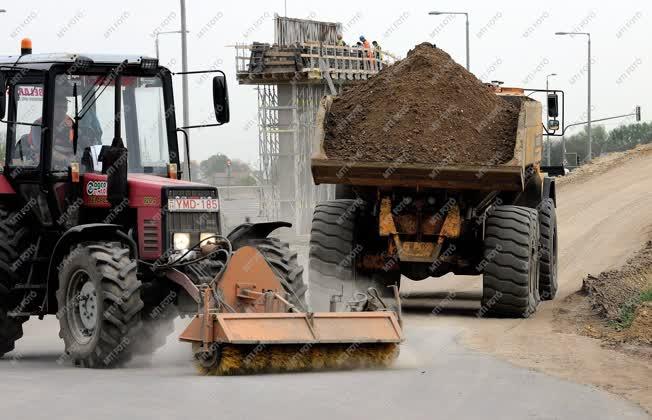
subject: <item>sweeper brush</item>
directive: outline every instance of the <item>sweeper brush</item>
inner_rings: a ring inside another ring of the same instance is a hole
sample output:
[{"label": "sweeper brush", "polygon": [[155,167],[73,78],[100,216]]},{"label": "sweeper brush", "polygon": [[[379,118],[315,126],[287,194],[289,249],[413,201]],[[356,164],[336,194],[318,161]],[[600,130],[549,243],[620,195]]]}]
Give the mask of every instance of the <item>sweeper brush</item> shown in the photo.
[{"label": "sweeper brush", "polygon": [[[389,310],[373,311],[367,310],[378,305],[349,305],[353,310],[349,312],[308,312],[291,304],[282,283],[285,279],[277,275],[256,248],[245,246],[233,253],[222,275],[209,285],[200,289],[200,310],[182,334],[179,340],[192,343],[194,360],[198,372],[204,375],[227,375],[384,367],[389,366],[398,357],[399,345],[403,339],[398,313]],[[377,299],[377,293],[370,292],[369,300]]]}]

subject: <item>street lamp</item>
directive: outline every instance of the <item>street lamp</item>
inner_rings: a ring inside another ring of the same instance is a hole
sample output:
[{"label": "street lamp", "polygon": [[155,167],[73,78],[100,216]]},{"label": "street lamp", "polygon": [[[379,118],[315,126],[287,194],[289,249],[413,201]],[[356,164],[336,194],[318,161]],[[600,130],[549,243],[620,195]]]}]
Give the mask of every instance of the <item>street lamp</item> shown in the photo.
[{"label": "street lamp", "polygon": [[[181,41],[182,65],[182,86],[183,94],[182,98],[183,108],[183,121],[184,127],[189,126],[189,102],[188,79],[188,66],[187,43],[187,30],[186,7],[186,0],[180,0]],[[190,167],[190,156],[186,155],[185,158],[188,163],[188,179],[191,180]],[[188,134],[186,133],[185,138],[188,146],[190,140]],[[189,150],[187,145],[186,150]]]},{"label": "street lamp", "polygon": [[466,69],[470,71],[470,49],[469,20],[469,16],[467,12],[449,12],[433,11],[428,13],[431,15],[465,15],[466,21]]},{"label": "street lamp", "polygon": [[[550,137],[547,133],[546,135],[547,151],[547,165],[551,167],[551,150]],[[549,77],[553,77],[558,75],[555,73],[551,73],[546,76],[546,91],[550,90],[549,89]]]},{"label": "street lamp", "polygon": [[[176,31],[165,31],[157,32],[155,36],[155,42],[156,58],[159,59],[159,35],[166,34],[180,34],[183,32],[179,30],[174,30]],[[190,31],[185,31],[188,32]]]},{"label": "street lamp", "polygon": [[587,36],[588,42],[588,65],[587,74],[588,82],[587,105],[587,115],[588,123],[587,127],[588,139],[587,162],[592,159],[592,137],[591,114],[591,37],[590,33],[586,32],[556,32],[555,35],[583,35]]}]

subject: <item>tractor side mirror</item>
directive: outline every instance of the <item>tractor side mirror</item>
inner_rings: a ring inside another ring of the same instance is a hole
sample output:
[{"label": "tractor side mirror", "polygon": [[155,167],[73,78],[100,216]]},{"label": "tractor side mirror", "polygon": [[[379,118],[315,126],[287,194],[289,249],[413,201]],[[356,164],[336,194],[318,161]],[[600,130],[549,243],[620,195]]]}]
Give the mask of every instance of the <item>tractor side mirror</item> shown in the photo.
[{"label": "tractor side mirror", "polygon": [[229,123],[230,117],[228,91],[225,74],[219,74],[213,78],[213,101],[216,119],[218,123],[222,124]]},{"label": "tractor side mirror", "polygon": [[6,91],[7,93],[6,78],[5,73],[1,72],[0,73],[0,119],[4,119],[6,111]]},{"label": "tractor side mirror", "polygon": [[548,117],[551,119],[555,119],[557,118],[559,114],[558,105],[558,101],[559,101],[557,93],[550,93],[552,94],[548,94],[547,101]]}]

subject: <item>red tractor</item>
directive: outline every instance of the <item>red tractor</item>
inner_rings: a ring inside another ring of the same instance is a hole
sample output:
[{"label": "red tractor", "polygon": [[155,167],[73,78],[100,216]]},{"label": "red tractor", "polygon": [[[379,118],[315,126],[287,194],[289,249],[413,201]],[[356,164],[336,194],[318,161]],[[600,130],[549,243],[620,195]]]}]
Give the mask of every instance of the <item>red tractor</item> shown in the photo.
[{"label": "red tractor", "polygon": [[[209,284],[226,265],[231,253],[247,245],[256,248],[279,278],[292,305],[303,306],[306,289],[296,255],[285,242],[267,236],[273,231],[291,224],[280,222],[241,225],[227,236],[221,232],[219,196],[216,187],[182,180],[184,169],[180,160],[178,133],[184,134],[186,163],[190,161],[186,130],[199,126],[176,127],[172,72],[150,57],[131,56],[60,54],[32,54],[30,45],[24,44],[20,55],[0,57],[0,118],[6,126],[6,154],[0,181],[0,356],[13,350],[15,341],[22,337],[22,324],[33,316],[57,315],[67,357],[77,365],[89,367],[110,367],[128,360],[134,354],[151,352],[164,343],[166,334],[173,332],[173,319],[179,314],[197,314],[199,286]],[[228,92],[224,73],[216,69],[191,73],[213,73],[213,103],[217,122],[202,127],[225,124],[229,121]]]}]

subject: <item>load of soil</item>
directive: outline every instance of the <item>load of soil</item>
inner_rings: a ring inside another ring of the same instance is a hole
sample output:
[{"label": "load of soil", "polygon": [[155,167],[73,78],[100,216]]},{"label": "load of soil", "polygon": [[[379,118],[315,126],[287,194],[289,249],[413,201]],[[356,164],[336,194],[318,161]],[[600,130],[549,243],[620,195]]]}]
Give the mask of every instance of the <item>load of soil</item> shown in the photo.
[{"label": "load of soil", "polygon": [[341,95],[335,97],[326,120],[324,147],[327,156],[331,159],[382,162],[403,162],[448,165],[452,164],[493,165],[506,163],[513,157],[519,112],[518,101],[513,98],[509,101],[495,94],[471,73],[457,63],[445,52],[428,43],[422,43],[409,52],[406,58],[382,70],[369,80],[347,87]]}]

